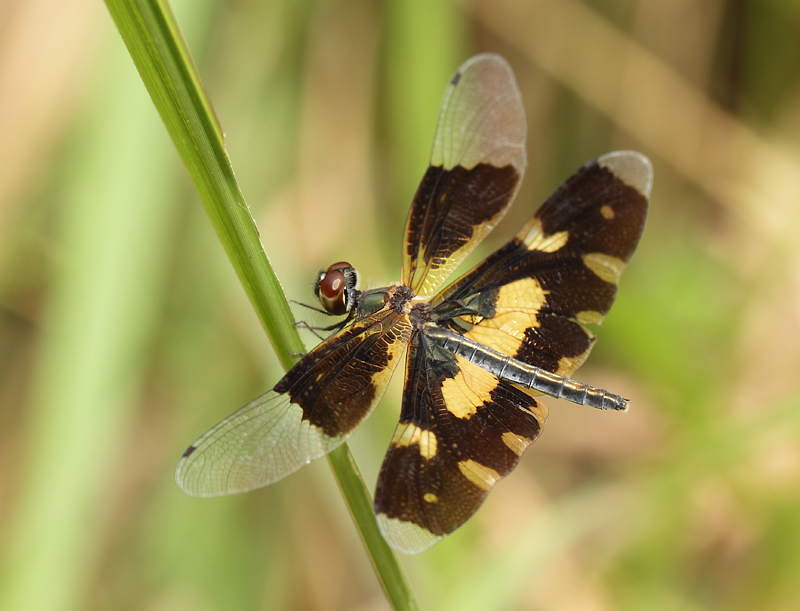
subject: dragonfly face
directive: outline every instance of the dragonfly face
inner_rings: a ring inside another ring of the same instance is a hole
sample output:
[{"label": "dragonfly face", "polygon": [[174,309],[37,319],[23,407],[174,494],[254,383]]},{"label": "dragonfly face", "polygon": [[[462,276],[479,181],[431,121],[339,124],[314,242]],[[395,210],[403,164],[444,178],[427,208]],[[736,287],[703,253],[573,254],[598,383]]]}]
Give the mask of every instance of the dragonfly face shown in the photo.
[{"label": "dragonfly face", "polygon": [[355,304],[358,294],[357,287],[359,279],[357,272],[348,262],[340,262],[330,265],[326,271],[320,273],[313,289],[325,311],[332,315],[337,316],[349,313]]},{"label": "dragonfly face", "polygon": [[477,511],[495,483],[515,469],[525,448],[539,436],[548,412],[540,398],[542,393],[602,409],[627,409],[626,399],[568,378],[587,359],[596,339],[587,325],[600,324],[613,303],[621,273],[634,252],[643,230],[652,180],[652,166],[645,156],[632,151],[611,152],[585,164],[544,203],[530,221],[507,243],[443,290],[444,282],[505,213],[519,187],[525,168],[526,121],[519,92],[509,65],[498,55],[482,54],[467,61],[450,81],[442,105],[429,167],[414,198],[404,232],[401,283],[358,292],[356,272],[348,262],[336,263],[320,274],[315,289],[325,310],[346,317],[336,332],[307,354],[269,391],[218,424],[188,448],[178,466],[176,480],[183,491],[196,496],[212,496],[249,490],[275,482],[340,445],[375,408],[405,351],[405,380],[400,419],[381,468],[374,503],[378,523],[388,543],[403,553],[418,553],[455,530]]}]

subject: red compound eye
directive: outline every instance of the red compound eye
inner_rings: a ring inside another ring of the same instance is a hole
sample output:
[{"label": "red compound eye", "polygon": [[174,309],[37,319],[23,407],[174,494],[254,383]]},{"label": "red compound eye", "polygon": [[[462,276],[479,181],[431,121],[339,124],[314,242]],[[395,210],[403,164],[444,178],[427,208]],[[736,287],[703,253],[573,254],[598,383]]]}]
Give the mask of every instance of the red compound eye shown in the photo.
[{"label": "red compound eye", "polygon": [[353,267],[348,262],[343,261],[332,264],[328,269],[326,273],[329,273],[333,271],[340,270]]},{"label": "red compound eye", "polygon": [[329,299],[332,299],[343,292],[345,285],[345,276],[341,271],[335,270],[331,271],[330,268],[320,282],[320,293]]},{"label": "red compound eye", "polygon": [[321,304],[326,311],[334,315],[340,315],[345,314],[348,310],[347,277],[343,270],[349,270],[348,272],[352,277],[355,272],[349,263],[342,261],[329,266],[326,272],[321,274],[316,287],[316,291],[319,297]]}]

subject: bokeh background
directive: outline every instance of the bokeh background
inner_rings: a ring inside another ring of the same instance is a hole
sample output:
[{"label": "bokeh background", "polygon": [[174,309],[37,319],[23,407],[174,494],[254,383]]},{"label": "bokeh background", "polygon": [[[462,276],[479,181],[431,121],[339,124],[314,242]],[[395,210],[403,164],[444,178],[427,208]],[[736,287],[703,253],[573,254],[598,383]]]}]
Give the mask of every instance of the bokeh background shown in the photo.
[{"label": "bokeh background", "polygon": [[[544,434],[466,526],[424,555],[403,560],[422,607],[436,610],[797,609],[800,605],[800,133],[800,2],[793,0],[394,0],[175,0],[173,7],[225,132],[234,169],[261,231],[263,243],[290,299],[311,303],[316,271],[337,260],[350,260],[370,286],[398,280],[401,229],[415,188],[426,166],[441,96],[454,69],[476,51],[498,51],[510,61],[520,82],[529,120],[529,169],[514,207],[477,255],[484,255],[509,238],[553,189],[586,160],[613,149],[636,148],[653,158],[655,181],[647,228],[592,356],[576,377],[632,398],[629,414],[603,413],[554,400]],[[388,608],[324,460],[267,489],[231,498],[200,500],[184,497],[173,484],[173,468],[184,448],[211,425],[273,384],[282,373],[105,8],[96,0],[11,0],[0,4],[0,608],[11,610],[380,610]],[[401,376],[397,375],[380,408],[350,443],[368,485],[372,486],[398,416]]]}]

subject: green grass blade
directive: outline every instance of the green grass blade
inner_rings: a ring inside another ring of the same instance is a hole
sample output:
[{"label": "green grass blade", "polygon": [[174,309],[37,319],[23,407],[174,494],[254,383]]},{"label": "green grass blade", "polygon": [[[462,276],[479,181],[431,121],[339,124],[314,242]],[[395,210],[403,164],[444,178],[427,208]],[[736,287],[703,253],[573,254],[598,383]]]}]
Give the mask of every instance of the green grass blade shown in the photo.
[{"label": "green grass blade", "polygon": [[[284,367],[292,366],[296,354],[303,350],[288,304],[261,244],[258,231],[236,181],[224,145],[222,132],[176,23],[166,3],[158,0],[106,0],[107,6],[146,86],[200,195],[211,220],[264,328]],[[329,461],[385,592],[395,609],[417,609],[417,604],[399,562],[378,531],[369,494],[347,448],[343,446],[329,457]]]},{"label": "green grass blade", "polygon": [[329,461],[336,475],[338,484],[354,520],[359,526],[359,531],[365,544],[368,548],[383,589],[393,608],[413,611],[419,609],[412,590],[394,552],[387,545],[380,532],[374,516],[371,498],[347,445],[344,444],[329,454]]},{"label": "green grass blade", "polygon": [[213,225],[250,300],[283,366],[289,368],[295,360],[290,354],[303,352],[303,345],[292,323],[293,319],[289,306],[260,241],[259,234],[236,180],[224,146],[223,135],[168,5],[160,0],[107,0],[107,5],[151,97],[198,191]]}]

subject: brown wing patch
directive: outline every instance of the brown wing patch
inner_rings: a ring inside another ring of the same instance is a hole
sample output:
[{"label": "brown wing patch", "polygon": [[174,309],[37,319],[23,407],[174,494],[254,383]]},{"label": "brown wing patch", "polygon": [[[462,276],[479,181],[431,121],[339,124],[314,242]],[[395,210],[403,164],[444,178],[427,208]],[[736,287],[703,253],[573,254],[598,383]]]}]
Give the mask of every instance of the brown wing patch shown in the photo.
[{"label": "brown wing patch", "polygon": [[480,164],[469,170],[459,166],[449,171],[436,166],[428,169],[417,192],[407,221],[405,250],[403,282],[409,284],[417,295],[431,295],[496,224],[505,212],[521,180],[520,173],[510,165],[498,168],[488,164]]},{"label": "brown wing patch", "polygon": [[[391,546],[404,553],[419,553],[461,525],[477,511],[495,482],[509,474],[517,464],[522,451],[537,437],[546,418],[546,408],[527,395],[466,360],[433,346],[422,347],[426,340],[416,337],[412,342],[407,359],[408,370],[400,422],[381,469],[375,499],[375,509],[382,532]],[[396,444],[397,439],[415,437],[417,429],[427,431],[436,438],[436,452],[424,456],[421,444]],[[472,409],[450,409],[454,402]]]},{"label": "brown wing patch", "polygon": [[[544,236],[551,236],[566,231],[569,235],[568,251],[574,255],[583,255],[593,252],[615,257],[627,263],[637,246],[643,229],[652,178],[652,167],[647,157],[632,151],[620,151],[605,155],[586,164],[556,190],[535,215],[541,222],[541,231]],[[526,227],[516,236],[523,241],[529,238],[530,227]]]},{"label": "brown wing patch", "polygon": [[321,430],[328,437],[347,435],[360,425],[380,398],[404,350],[411,332],[411,324],[406,315],[384,309],[376,315],[355,323],[319,345],[288,372],[273,388],[276,393],[289,395],[292,403],[303,410],[303,419]]}]

